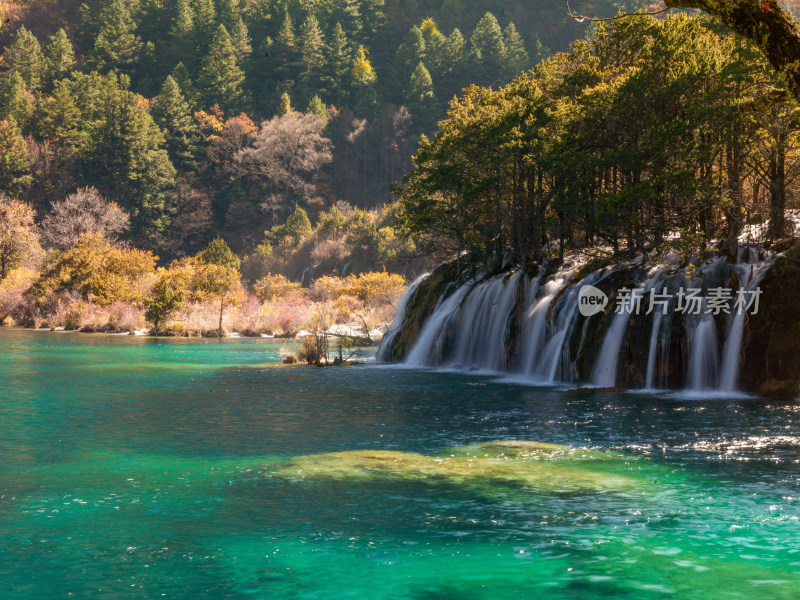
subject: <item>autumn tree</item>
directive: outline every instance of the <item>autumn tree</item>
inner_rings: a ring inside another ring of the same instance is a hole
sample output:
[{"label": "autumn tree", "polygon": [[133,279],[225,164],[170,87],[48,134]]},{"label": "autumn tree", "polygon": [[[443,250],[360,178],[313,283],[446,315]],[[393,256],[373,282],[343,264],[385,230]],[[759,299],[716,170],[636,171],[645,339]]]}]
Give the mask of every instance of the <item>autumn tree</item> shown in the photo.
[{"label": "autumn tree", "polygon": [[0,280],[5,279],[8,273],[19,266],[25,259],[36,253],[38,249],[38,233],[34,221],[34,210],[24,202],[5,196],[0,196]]},{"label": "autumn tree", "polygon": [[87,187],[78,190],[64,199],[53,203],[51,211],[43,220],[41,225],[42,239],[48,247],[62,250],[71,246],[85,233],[99,233],[112,244],[129,227],[130,218],[116,203],[108,201],[94,188]]},{"label": "autumn tree", "polygon": [[279,212],[292,200],[299,202],[308,200],[313,195],[320,168],[332,161],[332,145],[330,140],[324,136],[325,122],[313,115],[291,112],[263,122],[251,146],[238,152],[235,158],[241,173],[252,177],[266,185],[268,196],[266,203],[268,209]]},{"label": "autumn tree", "polygon": [[233,298],[241,291],[241,274],[239,270],[241,265],[240,259],[234,254],[224,240],[217,238],[196,257],[198,265],[192,286],[196,293],[202,296],[217,299],[220,305],[218,333],[221,335],[223,331],[223,319],[225,304],[228,299]]}]

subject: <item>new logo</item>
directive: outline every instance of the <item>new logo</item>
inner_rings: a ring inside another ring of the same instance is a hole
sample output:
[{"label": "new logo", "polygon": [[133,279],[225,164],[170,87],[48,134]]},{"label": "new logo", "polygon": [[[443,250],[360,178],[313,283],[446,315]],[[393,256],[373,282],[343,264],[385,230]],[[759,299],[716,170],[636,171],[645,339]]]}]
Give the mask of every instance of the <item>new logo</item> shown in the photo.
[{"label": "new logo", "polygon": [[604,311],[609,301],[608,297],[605,293],[593,286],[589,285],[584,285],[580,291],[578,301],[580,313],[587,318]]}]

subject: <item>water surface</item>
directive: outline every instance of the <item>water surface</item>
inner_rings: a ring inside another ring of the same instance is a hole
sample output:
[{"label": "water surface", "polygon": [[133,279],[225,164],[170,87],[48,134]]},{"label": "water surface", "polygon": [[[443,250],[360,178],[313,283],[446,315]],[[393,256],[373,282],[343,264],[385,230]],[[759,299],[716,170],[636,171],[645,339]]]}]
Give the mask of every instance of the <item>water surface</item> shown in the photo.
[{"label": "water surface", "polygon": [[[745,399],[699,401],[653,395],[580,393],[495,382],[488,377],[367,367],[319,369],[278,365],[280,345],[259,340],[195,341],[0,330],[0,584],[16,599],[220,598],[492,599],[545,597],[549,599],[796,598],[800,577],[798,404]],[[500,440],[533,440],[575,448],[560,455],[502,456],[474,451],[479,477],[465,478],[451,467],[464,446]],[[400,467],[388,474],[361,460],[380,450],[442,465],[439,473]],[[590,477],[598,486],[552,485],[547,468]],[[304,470],[316,454],[326,454],[333,470],[324,475]],[[493,465],[523,469],[520,481],[493,479]]]}]

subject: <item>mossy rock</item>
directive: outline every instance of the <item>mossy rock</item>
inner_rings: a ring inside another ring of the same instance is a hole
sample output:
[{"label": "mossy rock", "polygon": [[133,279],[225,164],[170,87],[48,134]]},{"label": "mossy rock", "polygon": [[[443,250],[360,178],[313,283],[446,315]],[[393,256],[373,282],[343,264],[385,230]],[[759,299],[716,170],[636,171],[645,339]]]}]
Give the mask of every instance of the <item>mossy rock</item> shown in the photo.
[{"label": "mossy rock", "polygon": [[463,276],[463,270],[469,267],[469,262],[462,258],[461,261],[453,261],[443,264],[438,267],[418,285],[406,308],[405,319],[401,329],[392,340],[388,359],[392,362],[398,362],[402,361],[415,344],[425,323],[434,311],[441,297],[451,288],[450,292],[454,291],[459,277],[459,267],[462,267],[462,281],[466,280]]},{"label": "mossy rock", "polygon": [[800,243],[797,243],[779,258],[759,285],[762,292],[758,313],[749,316],[745,333],[743,361],[739,383],[743,389],[767,396],[783,399],[798,396],[788,390],[800,388]]},{"label": "mossy rock", "polygon": [[523,490],[555,495],[615,492],[628,492],[640,485],[634,479],[589,468],[585,465],[571,464],[578,459],[594,458],[586,451],[573,456],[569,447],[531,442],[494,442],[457,448],[442,456],[431,456],[415,453],[378,450],[359,450],[297,457],[272,472],[272,476],[295,480],[329,480],[358,482],[381,481],[404,481],[451,485],[468,488],[478,495],[490,497],[511,490]]}]

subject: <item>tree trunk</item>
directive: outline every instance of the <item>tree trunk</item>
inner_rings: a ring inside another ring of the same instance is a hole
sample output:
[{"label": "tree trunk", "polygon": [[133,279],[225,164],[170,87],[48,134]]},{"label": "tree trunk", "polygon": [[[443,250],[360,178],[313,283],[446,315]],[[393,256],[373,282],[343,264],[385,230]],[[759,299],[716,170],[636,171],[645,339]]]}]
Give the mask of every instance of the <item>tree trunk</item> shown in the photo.
[{"label": "tree trunk", "polygon": [[223,330],[222,326],[223,322],[224,300],[224,295],[223,297],[222,295],[220,304],[219,323],[218,332],[221,337],[222,335]]},{"label": "tree trunk", "polygon": [[777,0],[665,0],[665,5],[670,8],[697,8],[715,17],[735,32],[753,41],[762,51],[774,69],[785,77],[789,91],[800,101],[800,31],[796,22],[778,6]]},{"label": "tree trunk", "polygon": [[781,134],[776,141],[776,146],[770,158],[770,221],[768,233],[768,239],[775,241],[779,240],[784,236],[786,229],[785,211],[786,199],[786,187],[785,164],[786,153],[785,142],[785,134]]}]

